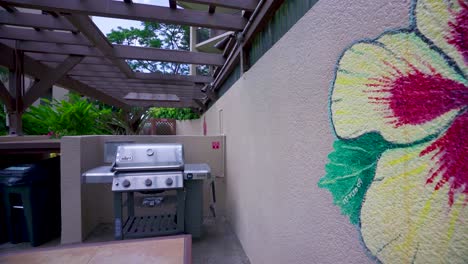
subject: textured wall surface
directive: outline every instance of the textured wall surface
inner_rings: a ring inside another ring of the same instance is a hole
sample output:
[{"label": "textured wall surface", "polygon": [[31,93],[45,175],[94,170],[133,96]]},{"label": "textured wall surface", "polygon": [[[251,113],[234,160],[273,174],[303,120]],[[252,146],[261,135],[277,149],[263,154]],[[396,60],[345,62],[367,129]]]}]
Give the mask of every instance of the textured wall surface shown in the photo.
[{"label": "textured wall surface", "polygon": [[202,119],[196,119],[194,120],[177,120],[176,123],[176,134],[179,135],[202,135]]},{"label": "textured wall surface", "polygon": [[333,199],[329,192],[316,186],[319,179],[325,175],[325,166],[334,141],[328,110],[328,101],[331,83],[334,78],[335,67],[342,52],[358,39],[378,37],[385,30],[409,26],[410,0],[392,1],[357,0],[353,1],[324,0],[319,2],[237,82],[205,114],[208,134],[217,134],[221,126],[226,138],[226,195],[227,213],[246,252],[252,263],[367,263],[376,261],[363,244],[358,228],[350,223],[348,217],[341,214],[339,207],[333,206]]},{"label": "textured wall surface", "polygon": [[341,208],[342,213],[349,216],[351,222],[359,227],[365,244],[372,254],[385,263],[468,263],[468,206],[468,143],[465,138],[468,132],[468,81],[466,77],[468,73],[468,2],[455,0],[413,0],[411,7],[411,13],[408,26],[386,31],[375,39],[358,40],[342,54],[338,63],[330,97],[331,117],[334,133],[338,136],[326,167],[327,174],[320,180],[319,186],[328,189],[333,195],[335,204]]}]

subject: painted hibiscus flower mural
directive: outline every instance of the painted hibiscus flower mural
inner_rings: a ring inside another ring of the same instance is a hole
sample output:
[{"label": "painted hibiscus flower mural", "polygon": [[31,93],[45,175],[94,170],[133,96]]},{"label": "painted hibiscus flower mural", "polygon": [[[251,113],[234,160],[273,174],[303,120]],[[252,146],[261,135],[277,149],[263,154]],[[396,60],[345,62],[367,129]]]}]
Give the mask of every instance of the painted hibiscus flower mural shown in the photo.
[{"label": "painted hibiscus flower mural", "polygon": [[359,41],[346,50],[338,62],[330,100],[331,119],[337,138],[326,168],[327,174],[319,182],[320,187],[329,189],[333,196],[335,204],[341,207],[342,213],[349,216],[351,222],[359,226],[365,244],[371,253],[384,263],[468,263],[468,29],[468,0],[419,0],[412,3],[410,27],[385,33],[376,39]]}]

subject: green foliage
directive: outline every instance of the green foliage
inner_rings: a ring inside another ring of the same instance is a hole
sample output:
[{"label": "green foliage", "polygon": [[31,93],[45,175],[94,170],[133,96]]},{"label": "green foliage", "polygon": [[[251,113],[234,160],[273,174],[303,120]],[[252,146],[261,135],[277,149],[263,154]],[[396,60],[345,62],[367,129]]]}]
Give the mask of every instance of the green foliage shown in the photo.
[{"label": "green foliage", "polygon": [[6,126],[6,114],[4,110],[5,109],[3,104],[0,103],[0,136],[9,134],[8,133],[8,130]]},{"label": "green foliage", "polygon": [[[128,29],[119,27],[106,35],[110,42],[116,44],[139,46],[158,48],[181,50],[189,50],[189,26],[173,25],[151,22],[142,22],[142,29],[132,27]],[[189,65],[165,62],[161,62],[137,60],[128,60],[127,62],[133,70],[145,72],[158,72],[176,74],[189,74]]]},{"label": "green foliage", "polygon": [[378,160],[383,152],[393,146],[383,139],[381,135],[376,133],[369,133],[356,139],[348,140],[336,140],[334,144],[334,151],[329,154],[329,162],[326,166],[326,175],[320,179],[318,186],[327,189],[332,193],[334,200],[334,204],[340,206],[341,212],[345,215],[349,216],[351,223],[358,224],[362,203],[366,192],[375,177],[375,172]]},{"label": "green foliage", "polygon": [[189,108],[150,108],[149,112],[151,117],[156,118],[164,118],[180,120],[184,120],[197,119],[199,118],[199,114],[194,112]]},{"label": "green foliage", "polygon": [[36,106],[31,106],[27,112],[23,116],[23,129],[25,134],[32,135],[43,135],[48,134],[57,137],[69,135],[81,135],[104,134],[110,134],[107,124],[111,117],[111,108],[101,108],[76,94],[69,94],[69,101],[63,100],[62,101],[42,99],[44,104]]},{"label": "green foliage", "polygon": [[6,68],[2,66],[0,66],[0,81],[5,83],[6,82],[8,81],[9,75],[9,70]]}]

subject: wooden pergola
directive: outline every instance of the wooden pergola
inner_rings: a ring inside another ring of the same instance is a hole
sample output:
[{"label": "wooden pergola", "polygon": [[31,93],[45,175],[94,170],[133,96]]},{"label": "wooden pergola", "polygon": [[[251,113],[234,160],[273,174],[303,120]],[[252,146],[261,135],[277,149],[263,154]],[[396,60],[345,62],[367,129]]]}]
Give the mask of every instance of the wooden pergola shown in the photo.
[{"label": "wooden pergola", "polygon": [[[206,110],[207,102],[217,100],[217,90],[239,63],[243,73],[248,69],[248,49],[255,34],[259,32],[283,1],[273,0],[191,0],[179,1],[204,5],[207,9],[203,11],[177,8],[177,0],[169,0],[169,7],[165,7],[135,3],[130,0],[118,1],[106,0],[0,0],[0,47],[0,65],[9,68],[9,88],[0,83],[0,95],[7,109],[13,133],[21,133],[21,116],[25,109],[42,96],[55,84],[114,106],[126,109],[132,106],[191,107],[202,112]],[[112,45],[93,22],[90,16],[95,16],[157,22],[232,31],[235,32],[224,39],[221,54],[119,45]],[[124,60],[140,60],[213,66],[209,76],[134,72]],[[28,87],[23,87],[22,80],[24,73],[35,81]],[[236,14],[216,12],[217,7],[239,10]],[[29,9],[38,10],[34,13]]]}]

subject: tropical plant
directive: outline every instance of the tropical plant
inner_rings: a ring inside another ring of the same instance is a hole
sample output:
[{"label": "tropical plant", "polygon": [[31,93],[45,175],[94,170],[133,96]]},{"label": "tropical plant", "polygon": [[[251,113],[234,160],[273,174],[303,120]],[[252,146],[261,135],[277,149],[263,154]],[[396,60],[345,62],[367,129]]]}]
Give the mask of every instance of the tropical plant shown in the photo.
[{"label": "tropical plant", "polygon": [[8,134],[8,130],[6,126],[6,114],[4,110],[5,108],[3,104],[1,102],[0,105],[0,135],[4,135]]},{"label": "tropical plant", "polygon": [[80,135],[103,134],[108,134],[111,132],[107,124],[110,121],[112,112],[110,108],[100,108],[85,98],[83,98],[76,94],[72,93],[68,95],[68,100],[61,100],[63,101],[42,99],[43,104],[36,106],[31,106],[28,111],[23,114],[23,129],[25,134],[34,135],[43,135],[47,134],[55,137],[59,137],[67,135]]},{"label": "tropical plant", "polygon": [[192,109],[188,108],[158,108],[154,107],[149,109],[150,116],[154,118],[170,118],[178,120],[182,120],[197,119],[199,118],[199,114],[192,111]]}]

